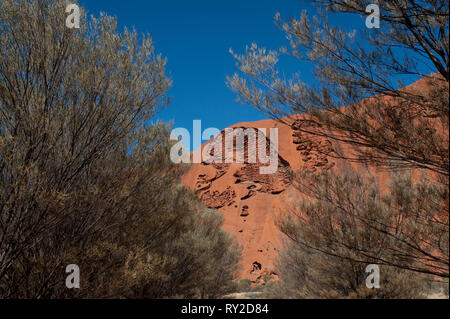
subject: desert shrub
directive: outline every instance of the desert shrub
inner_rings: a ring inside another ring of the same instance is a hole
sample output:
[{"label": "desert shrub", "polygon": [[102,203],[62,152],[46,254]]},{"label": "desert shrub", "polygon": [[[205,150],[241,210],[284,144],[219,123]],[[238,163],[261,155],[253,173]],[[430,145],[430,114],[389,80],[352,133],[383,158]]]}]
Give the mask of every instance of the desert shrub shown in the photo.
[{"label": "desert shrub", "polygon": [[249,292],[251,287],[251,281],[248,279],[242,279],[238,281],[237,280],[236,287],[236,291],[239,292]]},{"label": "desert shrub", "polygon": [[[430,187],[431,179],[419,178],[420,182],[413,182],[410,174],[405,173],[394,176],[384,192],[374,177],[348,169],[342,173],[332,172],[307,178],[302,174],[296,178],[301,196],[299,200],[292,206],[291,211],[280,218],[279,225],[282,231],[289,239],[287,249],[280,254],[278,265],[283,285],[278,286],[278,293],[290,296],[320,298],[404,298],[423,297],[427,292],[427,282],[434,280],[435,274],[441,272],[443,279],[446,271],[445,259],[448,253],[448,229],[442,219],[446,212],[445,203],[448,198],[448,190],[443,187]],[[377,289],[366,289],[365,279],[368,275],[365,270],[368,264],[376,264],[380,267],[381,287]]]},{"label": "desert shrub", "polygon": [[265,289],[265,296],[269,298],[311,298],[330,299],[347,298],[370,299],[381,298],[385,299],[400,298],[424,298],[427,293],[427,285],[431,277],[418,274],[412,276],[411,272],[388,266],[379,266],[380,272],[380,288],[366,288],[366,278],[369,274],[365,271],[367,264],[354,262],[308,249],[293,243],[279,256],[278,265],[281,276],[280,281],[272,284]]},{"label": "desert shrub", "polygon": [[[67,297],[122,298],[214,297],[228,291],[231,285],[238,258],[238,248],[233,240],[220,229],[222,221],[218,213],[207,209],[187,190],[178,184],[185,167],[170,162],[169,126],[153,121],[154,114],[168,103],[167,91],[172,83],[165,73],[165,59],[154,51],[151,38],[126,29],[122,33],[117,30],[117,20],[106,15],[88,18],[82,10],[80,29],[70,29],[65,26],[67,1],[2,0],[0,6],[0,298],[63,298]],[[65,268],[70,263],[80,267],[80,289],[67,289]]]},{"label": "desert shrub", "polygon": [[[355,284],[361,280],[354,280],[364,266],[373,263],[383,265],[384,271],[392,275],[392,282],[402,283],[405,291],[397,292],[392,284],[379,297],[412,297],[416,291],[414,282],[408,282],[407,270],[414,279],[428,273],[448,283],[449,271],[449,248],[448,244],[449,224],[448,188],[449,184],[449,12],[448,1],[379,1],[381,28],[367,28],[363,20],[352,28],[333,23],[329,16],[334,13],[365,16],[368,1],[312,0],[317,9],[315,16],[304,10],[300,17],[282,18],[280,14],[275,15],[275,23],[285,34],[288,40],[287,47],[271,50],[252,44],[241,54],[231,52],[237,61],[239,72],[228,78],[229,87],[237,94],[239,100],[288,125],[296,125],[306,142],[311,137],[323,138],[338,146],[328,155],[370,167],[404,176],[394,176],[389,194],[381,194],[373,178],[358,174],[345,174],[341,177],[332,170],[318,177],[311,174],[299,175],[299,197],[306,193],[311,197],[302,199],[292,218],[282,223],[282,230],[293,243],[281,261],[291,266],[284,267],[287,286],[298,284],[297,289],[307,289],[292,295],[339,296],[369,296]],[[285,58],[294,58],[314,66],[308,77],[304,77],[301,63],[298,72],[289,77],[280,67],[280,61]],[[415,185],[407,178],[412,169],[427,181]],[[323,292],[307,278],[313,278],[327,287],[332,286],[332,291]],[[332,271],[340,263],[347,268],[332,276],[320,277]],[[317,258],[331,263],[332,269],[322,270]],[[297,125],[298,113],[304,113],[305,122],[313,125]],[[405,74],[409,81],[420,79],[420,83],[405,87]]]}]

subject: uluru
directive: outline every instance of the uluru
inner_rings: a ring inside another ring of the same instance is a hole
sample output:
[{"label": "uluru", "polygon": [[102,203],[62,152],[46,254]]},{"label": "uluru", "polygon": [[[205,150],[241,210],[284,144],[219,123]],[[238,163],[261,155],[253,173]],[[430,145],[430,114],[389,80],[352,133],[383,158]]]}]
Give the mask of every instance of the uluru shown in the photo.
[{"label": "uluru", "polygon": [[[349,165],[360,171],[366,171],[376,175],[382,186],[386,185],[389,174],[372,166],[368,166],[353,162],[344,158],[354,153],[351,145],[331,139],[329,129],[308,114],[298,114],[290,117],[238,123],[230,126],[230,133],[237,129],[242,134],[245,129],[251,128],[262,134],[258,129],[265,129],[268,133],[270,128],[278,128],[278,170],[273,174],[260,174],[259,169],[263,164],[248,163],[248,154],[255,148],[246,136],[243,150],[245,157],[244,163],[194,163],[182,178],[182,183],[194,191],[207,207],[220,210],[225,220],[223,227],[230,235],[235,236],[243,248],[240,271],[237,279],[250,279],[254,284],[267,275],[278,278],[275,261],[279,253],[283,248],[283,237],[277,225],[277,217],[289,208],[289,203],[298,196],[291,184],[291,174],[297,171],[318,174],[331,170],[340,171]],[[429,86],[428,79],[424,78],[405,88],[405,90],[427,90]],[[372,107],[370,98],[360,104],[366,107]],[[212,139],[202,145],[202,150],[215,139]],[[236,142],[231,156],[236,157]],[[225,129],[219,134],[226,136]]]}]

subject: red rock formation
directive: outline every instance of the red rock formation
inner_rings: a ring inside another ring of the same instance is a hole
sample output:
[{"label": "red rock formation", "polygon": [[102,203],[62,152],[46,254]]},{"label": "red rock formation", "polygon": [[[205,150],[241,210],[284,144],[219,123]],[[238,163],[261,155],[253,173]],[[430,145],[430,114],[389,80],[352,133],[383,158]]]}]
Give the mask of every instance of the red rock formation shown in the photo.
[{"label": "red rock formation", "polygon": [[[301,132],[300,129],[315,130],[324,130],[320,123],[314,122],[308,115],[298,115],[290,121],[292,125],[287,125],[274,120],[266,120],[235,124],[232,128],[268,128],[278,128],[278,170],[275,174],[263,175],[259,173],[260,163],[248,163],[248,154],[249,150],[255,151],[254,145],[250,145],[246,139],[244,143],[244,163],[208,163],[193,164],[190,170],[183,176],[182,181],[185,185],[195,190],[207,207],[219,209],[226,219],[223,228],[237,239],[243,247],[242,260],[242,269],[238,278],[248,278],[253,281],[265,275],[274,275],[274,262],[277,255],[282,246],[279,230],[275,224],[275,217],[286,205],[289,200],[290,186],[289,172],[298,170],[309,171],[313,173],[318,173],[331,169],[339,170],[348,165],[357,165],[334,156],[337,149],[341,155],[352,152],[348,145],[339,144],[326,138]],[[377,172],[381,182],[385,181],[386,174]],[[358,170],[374,170],[361,165]],[[211,140],[202,145],[202,150],[213,141]]]},{"label": "red rock formation", "polygon": [[[183,176],[182,183],[195,190],[207,207],[219,209],[225,217],[224,229],[236,237],[243,247],[242,268],[239,278],[248,278],[254,281],[265,275],[274,275],[274,261],[281,247],[280,234],[275,224],[275,216],[279,211],[286,199],[285,193],[290,187],[290,171],[302,168],[317,171],[328,169],[334,165],[334,161],[326,157],[332,150],[332,143],[321,139],[310,139],[300,134],[298,127],[302,125],[307,125],[300,117],[292,127],[273,120],[265,120],[256,122],[235,124],[232,128],[278,128],[279,153],[278,168],[277,172],[273,174],[260,174],[259,169],[262,164],[258,163],[248,163],[248,151],[256,151],[253,145],[248,146],[248,141],[244,140],[244,163],[208,163],[192,164],[191,169]],[[210,141],[202,145],[202,151],[206,146]]]}]

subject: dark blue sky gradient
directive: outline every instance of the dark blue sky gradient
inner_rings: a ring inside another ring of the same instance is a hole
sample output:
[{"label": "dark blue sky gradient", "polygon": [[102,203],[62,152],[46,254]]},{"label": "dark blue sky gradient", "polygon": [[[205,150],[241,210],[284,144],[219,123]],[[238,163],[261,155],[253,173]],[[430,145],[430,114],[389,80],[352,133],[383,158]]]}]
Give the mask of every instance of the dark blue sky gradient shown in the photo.
[{"label": "dark blue sky gradient", "polygon": [[[173,120],[176,127],[184,127],[191,131],[193,119],[202,119],[202,129],[209,127],[223,128],[242,121],[252,121],[267,118],[252,107],[235,102],[235,95],[227,87],[225,83],[227,75],[231,75],[237,70],[234,59],[228,51],[230,47],[236,52],[244,52],[245,46],[255,42],[272,50],[288,44],[283,32],[275,27],[273,20],[274,15],[279,12],[283,18],[298,17],[304,8],[313,14],[314,10],[309,3],[296,0],[230,0],[226,1],[210,0],[146,0],[81,0],[80,3],[92,14],[97,15],[101,11],[118,18],[119,27],[122,31],[124,26],[133,27],[140,33],[151,33],[156,50],[168,58],[167,70],[173,81],[173,87],[170,91],[172,102],[169,107],[159,114],[158,118],[165,121]],[[310,80],[308,74],[313,65],[304,65],[297,60],[288,57],[281,61],[281,67],[287,74],[300,71],[303,80]],[[356,16],[333,15],[330,20],[335,23],[339,23],[345,28],[361,28],[365,23],[364,19]]]}]

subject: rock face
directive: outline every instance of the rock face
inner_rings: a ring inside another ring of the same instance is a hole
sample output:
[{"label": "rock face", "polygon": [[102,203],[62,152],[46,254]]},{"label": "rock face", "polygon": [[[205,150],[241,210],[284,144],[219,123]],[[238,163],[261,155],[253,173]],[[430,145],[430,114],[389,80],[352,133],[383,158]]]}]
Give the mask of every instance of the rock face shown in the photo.
[{"label": "rock face", "polygon": [[[387,175],[370,167],[346,161],[335,154],[349,154],[353,152],[347,144],[338,143],[324,137],[305,133],[304,131],[324,132],[325,128],[305,114],[289,118],[289,125],[273,120],[239,123],[230,128],[256,128],[263,129],[278,128],[278,171],[273,174],[261,175],[259,169],[262,164],[249,161],[249,152],[257,151],[255,143],[249,143],[248,139],[244,139],[244,159],[242,163],[206,163],[192,164],[191,168],[182,178],[183,184],[194,190],[208,207],[218,209],[225,217],[223,228],[238,240],[243,248],[239,279],[247,278],[254,282],[266,275],[276,276],[274,262],[282,246],[281,234],[276,225],[276,215],[282,213],[289,205],[290,200],[298,195],[291,189],[290,172],[300,170],[317,174],[331,169],[340,171],[346,166],[351,166],[361,171],[366,170],[377,175],[382,185],[386,182]],[[212,139],[201,146],[202,151],[209,145],[208,151],[216,140]],[[406,89],[425,86],[422,79]],[[222,145],[223,159],[227,156],[224,145]],[[269,142],[265,153],[269,153],[270,147]],[[214,149],[208,153],[214,156]],[[223,130],[221,134],[223,138],[226,134]],[[232,149],[235,155],[236,144]],[[263,134],[259,130],[257,134]]]},{"label": "rock face", "polygon": [[[290,172],[300,169],[306,169],[314,172],[318,172],[329,169],[335,165],[334,160],[329,159],[329,154],[333,151],[331,142],[319,137],[303,136],[298,129],[307,126],[317,126],[318,124],[299,116],[291,126],[272,120],[264,120],[255,122],[235,124],[232,128],[266,128],[278,128],[278,171],[273,174],[260,174],[260,167],[265,165],[258,162],[254,163],[249,161],[249,152],[258,152],[257,146],[244,138],[244,163],[236,163],[235,157],[233,163],[210,163],[204,162],[192,165],[191,169],[183,176],[182,181],[185,185],[195,190],[199,197],[207,207],[219,209],[224,216],[225,220],[223,228],[238,240],[243,247],[240,278],[248,278],[253,281],[260,279],[265,275],[277,276],[274,270],[274,261],[282,246],[280,234],[275,222],[276,217],[288,198],[287,194],[291,186],[290,177]],[[267,146],[266,155],[270,151],[269,135],[267,139]],[[202,150],[215,140],[213,139],[203,145]],[[223,160],[228,155],[223,146]],[[214,155],[213,147],[209,145],[207,151],[212,148],[210,155]],[[236,154],[236,147],[234,143],[233,154]],[[227,134],[222,131],[222,138]],[[262,134],[260,130],[256,134]]]}]

